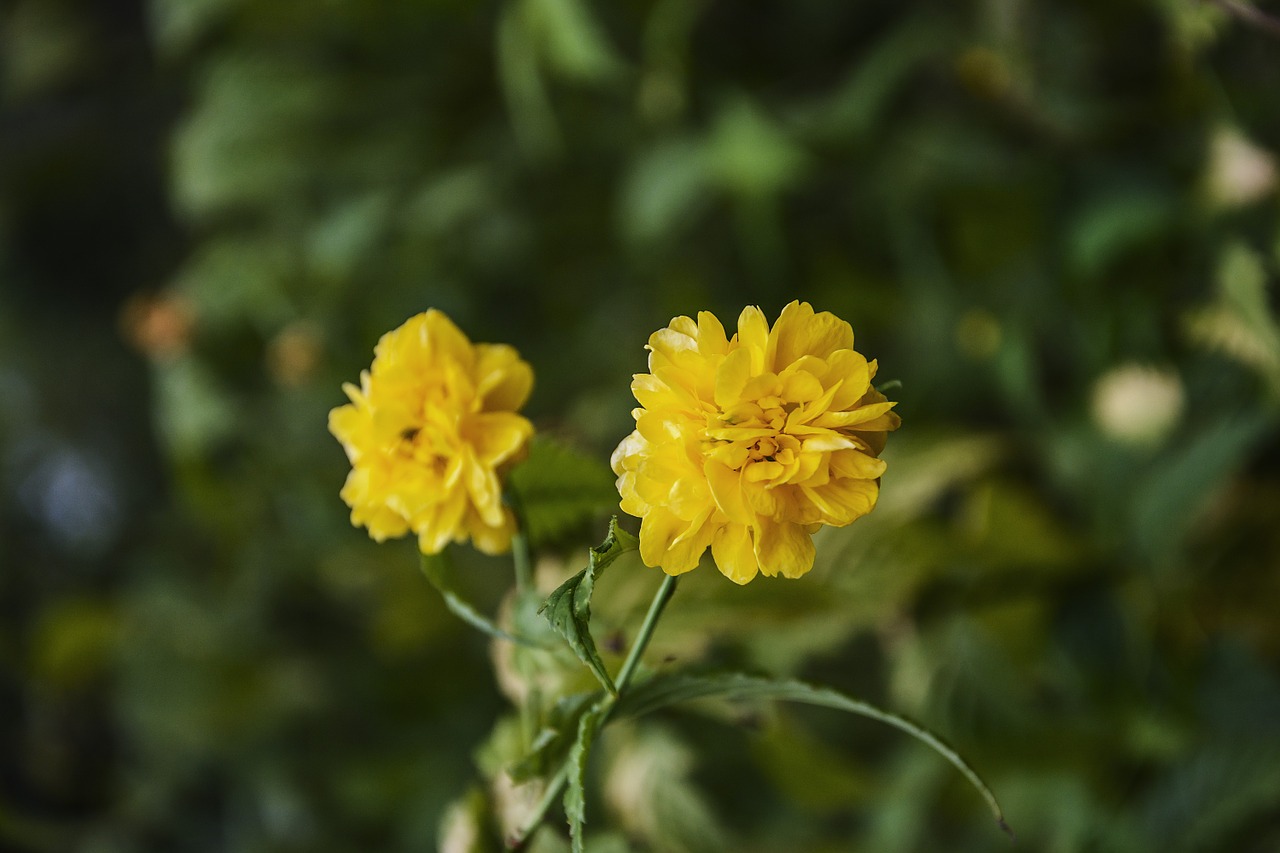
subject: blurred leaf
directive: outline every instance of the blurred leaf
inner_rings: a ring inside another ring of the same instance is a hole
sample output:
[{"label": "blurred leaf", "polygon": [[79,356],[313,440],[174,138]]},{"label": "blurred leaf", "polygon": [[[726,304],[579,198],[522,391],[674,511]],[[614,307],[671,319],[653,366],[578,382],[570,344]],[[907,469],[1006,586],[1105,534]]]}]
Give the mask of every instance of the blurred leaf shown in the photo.
[{"label": "blurred leaf", "polygon": [[313,167],[305,153],[325,135],[316,132],[337,85],[331,74],[293,62],[284,54],[227,52],[206,72],[197,105],[176,132],[173,147],[173,174],[175,199],[187,214],[201,218],[235,207],[277,207],[286,199],[297,199],[311,181]]},{"label": "blurred leaf", "polygon": [[729,193],[755,199],[771,196],[793,185],[807,165],[809,156],[755,103],[743,95],[732,99],[719,111],[704,154],[710,175]]},{"label": "blurred leaf", "polygon": [[534,548],[543,548],[560,542],[572,534],[578,534],[607,512],[616,511],[619,500],[612,471],[596,459],[545,438],[537,438],[531,443],[527,459],[511,471],[507,484],[515,496],[520,517]]},{"label": "blurred leaf", "polygon": [[406,203],[402,225],[415,233],[433,237],[446,236],[451,229],[483,215],[488,208],[495,204],[497,192],[490,169],[482,164],[461,167],[435,176],[421,187]]},{"label": "blurred leaf", "polygon": [[874,130],[894,95],[905,85],[909,76],[927,61],[939,57],[947,48],[954,35],[945,25],[928,15],[908,18],[893,31],[874,42],[869,50],[859,55],[834,93],[815,103],[802,107],[798,114],[798,123],[805,131],[822,137],[861,139]]},{"label": "blurred leaf", "polygon": [[31,671],[36,678],[58,688],[72,688],[102,674],[115,653],[116,642],[121,627],[114,607],[108,602],[85,599],[65,599],[45,609],[32,641]]},{"label": "blurred leaf", "polygon": [[311,265],[318,274],[330,276],[346,276],[354,273],[368,251],[375,245],[384,232],[392,212],[391,194],[382,189],[340,203],[327,215],[317,221],[310,233],[307,248]]},{"label": "blurred leaf", "polygon": [[700,787],[698,753],[664,726],[645,725],[617,727],[606,742],[604,792],[607,804],[637,848],[674,853],[717,853],[729,848],[725,830]]},{"label": "blurred leaf", "polygon": [[165,54],[175,57],[187,50],[216,23],[220,16],[236,6],[240,0],[150,0],[149,7],[151,30],[156,43]]},{"label": "blurred leaf", "polygon": [[463,796],[448,806],[441,820],[437,848],[442,853],[498,853],[499,847],[490,837],[491,833],[487,829],[493,820],[492,810],[483,790],[474,786]]},{"label": "blurred leaf", "polygon": [[1073,273],[1083,279],[1094,279],[1101,275],[1127,251],[1160,235],[1173,221],[1177,208],[1167,193],[1148,189],[1108,190],[1098,198],[1090,201],[1083,211],[1078,213],[1068,238],[1070,247],[1069,262]]},{"label": "blurred leaf", "polygon": [[620,197],[619,216],[624,234],[632,242],[642,245],[668,237],[689,223],[707,198],[709,183],[708,164],[701,145],[691,140],[677,138],[664,140],[649,150],[642,152],[633,164],[624,181]]},{"label": "blurred leaf", "polygon": [[1217,283],[1220,295],[1226,308],[1241,319],[1260,340],[1266,341],[1270,348],[1275,349],[1280,345],[1280,332],[1269,307],[1268,290],[1268,278],[1259,255],[1243,243],[1233,243],[1224,250],[1217,276]]},{"label": "blurred leaf", "polygon": [[508,769],[508,773],[517,784],[539,776],[546,776],[566,759],[576,736],[582,715],[603,697],[597,692],[579,693],[559,698],[549,713],[545,725],[536,735],[528,753]]},{"label": "blurred leaf", "polygon": [[495,625],[492,621],[481,614],[459,591],[459,583],[452,562],[445,551],[438,554],[420,553],[420,568],[426,578],[442,595],[446,605],[450,611],[467,623],[490,636],[524,645],[536,645],[529,639],[508,633]]},{"label": "blurred leaf", "polygon": [[591,549],[588,567],[566,581],[549,596],[540,610],[559,634],[564,637],[580,660],[589,667],[603,686],[613,695],[617,691],[603,661],[600,657],[590,630],[590,605],[595,583],[599,575],[622,554],[638,549],[638,539],[618,527],[616,516],[610,522],[608,535],[602,544]]},{"label": "blurred leaf", "polygon": [[1274,396],[1280,397],[1280,327],[1269,306],[1268,279],[1261,257],[1243,243],[1232,243],[1224,250],[1220,258],[1217,279],[1217,298],[1213,304],[1187,315],[1187,329],[1192,338],[1203,345],[1219,350],[1260,372],[1269,382]]},{"label": "blurred leaf", "polygon": [[211,244],[191,257],[172,288],[190,304],[200,330],[215,332],[247,326],[265,334],[274,333],[282,325],[296,316],[296,309],[287,298],[284,285],[293,258],[279,244],[259,238],[229,237]]},{"label": "blurred leaf", "polygon": [[1051,571],[1072,571],[1081,555],[1080,538],[1064,528],[1061,519],[1049,511],[1039,495],[1012,483],[990,482],[977,487],[970,493],[961,521],[965,533],[975,548],[983,570],[1024,569],[1035,568]]},{"label": "blurred leaf", "polygon": [[555,153],[561,146],[560,131],[550,104],[539,65],[537,44],[531,29],[527,4],[510,3],[502,10],[497,27],[497,52],[499,75],[507,107],[516,137],[528,154],[539,156]]},{"label": "blurred leaf", "polygon": [[1260,743],[1248,738],[1238,737],[1226,742],[1210,742],[1179,762],[1170,773],[1164,775],[1149,793],[1143,817],[1155,849],[1174,851],[1222,850],[1234,848],[1230,841],[1241,827],[1247,827],[1250,820],[1274,815],[1275,805],[1280,799],[1280,745],[1274,741]]},{"label": "blurred leaf", "polygon": [[4,29],[0,34],[3,39],[3,75],[0,79],[0,92],[8,99],[20,101],[65,84],[85,62],[91,43],[85,22],[59,4],[26,2],[11,4],[3,19]]},{"label": "blurred leaf", "polygon": [[993,468],[1007,452],[1005,442],[997,435],[981,434],[931,435],[917,431],[916,434],[895,435],[883,455],[890,466],[872,519],[885,523],[891,517],[896,520],[915,518],[928,513],[931,506],[950,490],[976,478]]},{"label": "blurred leaf", "polygon": [[927,745],[957,768],[985,800],[999,826],[1006,832],[1010,832],[994,794],[964,759],[934,734],[913,722],[863,701],[848,697],[830,688],[818,687],[794,680],[773,679],[736,673],[699,675],[673,673],[656,675],[630,689],[619,701],[616,712],[623,717],[637,717],[676,704],[706,698],[786,700],[836,709],[873,719],[904,731]]},{"label": "blurred leaf", "polygon": [[843,760],[838,753],[812,735],[787,715],[781,713],[762,735],[752,739],[752,752],[789,800],[808,810],[820,813],[830,813],[847,810],[874,789],[875,782],[866,771]]},{"label": "blurred leaf", "polygon": [[217,383],[204,364],[192,358],[180,357],[160,365],[156,373],[156,413],[159,429],[171,453],[180,460],[198,459],[235,431],[237,422],[233,397]]},{"label": "blurred leaf", "polygon": [[538,34],[549,65],[565,77],[585,82],[600,83],[617,77],[624,68],[623,62],[612,48],[591,15],[583,0],[524,0],[526,16],[532,29]]},{"label": "blurred leaf", "polygon": [[1232,476],[1261,439],[1273,434],[1275,419],[1267,413],[1208,423],[1198,435],[1173,447],[1160,464],[1137,488],[1132,509],[1136,543],[1146,555],[1159,562],[1169,562],[1179,553],[1187,537],[1193,530],[1196,517],[1219,487]]}]

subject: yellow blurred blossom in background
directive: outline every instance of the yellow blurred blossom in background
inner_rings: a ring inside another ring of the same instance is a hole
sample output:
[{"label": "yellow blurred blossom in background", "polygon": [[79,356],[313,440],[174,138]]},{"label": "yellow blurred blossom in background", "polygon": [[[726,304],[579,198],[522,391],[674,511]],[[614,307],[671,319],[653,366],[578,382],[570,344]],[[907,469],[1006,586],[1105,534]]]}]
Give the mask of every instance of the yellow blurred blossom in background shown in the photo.
[{"label": "yellow blurred blossom in background", "polygon": [[731,340],[715,315],[701,311],[696,322],[682,315],[649,338],[649,373],[636,375],[631,387],[641,407],[634,411],[637,429],[619,444],[612,457],[624,511],[641,518],[640,549],[643,562],[675,575],[694,569],[708,546],[722,574],[744,585],[758,574],[798,577],[811,570],[815,555],[811,535],[822,525],[844,526],[874,509],[885,464],[879,457],[888,432],[901,424],[889,401],[871,385],[877,365],[854,350],[851,325],[828,312],[815,313],[809,303],[791,302],[771,329],[759,307],[744,308]]},{"label": "yellow blurred blossom in background", "polygon": [[331,410],[328,428],[343,445],[353,466],[340,496],[352,508],[351,521],[379,541],[413,532],[423,553],[437,554],[451,541],[470,541],[485,553],[500,553],[509,549],[515,525],[513,515],[503,503],[501,473],[522,455],[534,430],[529,421],[517,413],[532,391],[533,371],[510,345],[473,343],[442,313],[433,309],[412,318],[379,340],[371,369],[361,374],[361,386],[343,385],[351,403]]}]

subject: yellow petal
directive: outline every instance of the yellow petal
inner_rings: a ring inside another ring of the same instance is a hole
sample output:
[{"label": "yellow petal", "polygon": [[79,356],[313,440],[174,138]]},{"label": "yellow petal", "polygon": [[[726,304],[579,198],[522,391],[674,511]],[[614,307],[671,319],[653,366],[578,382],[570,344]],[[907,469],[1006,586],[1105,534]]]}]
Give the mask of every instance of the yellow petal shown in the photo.
[{"label": "yellow petal", "polygon": [[750,350],[743,348],[738,348],[727,355],[720,364],[716,372],[714,398],[716,405],[722,410],[730,409],[741,400],[743,390],[752,376],[752,358]]},{"label": "yellow petal", "polygon": [[837,350],[852,348],[854,339],[850,325],[829,312],[815,313],[809,303],[794,301],[784,308],[768,337],[768,356],[765,368],[780,372],[795,361],[807,355],[825,359]]},{"label": "yellow petal", "polygon": [[765,522],[754,527],[755,553],[761,572],[767,576],[783,575],[788,578],[797,578],[808,572],[813,566],[815,551],[811,536],[801,524]]},{"label": "yellow petal", "polygon": [[466,479],[467,491],[473,508],[486,525],[495,526],[501,525],[504,512],[502,503],[501,486],[497,477],[492,468],[473,462],[469,467],[468,475]]},{"label": "yellow petal", "polygon": [[715,315],[710,312],[703,311],[698,314],[697,331],[697,346],[700,352],[707,355],[725,355],[728,351],[728,342],[723,325]]},{"label": "yellow petal", "polygon": [[643,456],[648,450],[649,444],[638,432],[634,431],[621,441],[611,456],[611,466],[614,473],[620,475],[637,467],[639,457]]},{"label": "yellow petal", "polygon": [[512,538],[515,531],[515,524],[513,514],[504,508],[503,516],[499,524],[493,525],[487,523],[474,511],[468,514],[465,525],[467,532],[475,547],[483,553],[494,555],[505,553],[510,550]]},{"label": "yellow petal", "polygon": [[[897,404],[892,402],[882,402],[858,407],[849,411],[829,412],[813,420],[814,425],[833,429],[855,427],[862,429],[868,429],[872,428],[863,425],[874,422]],[[889,423],[888,418],[883,423]]]},{"label": "yellow petal", "polygon": [[867,360],[858,352],[851,350],[841,350],[834,353],[827,359],[828,370],[823,380],[825,385],[831,387],[839,383],[839,389],[828,407],[838,411],[849,409],[861,400],[870,387],[871,372]]},{"label": "yellow petal", "polygon": [[871,512],[877,501],[879,488],[876,480],[844,479],[830,480],[824,487],[813,489],[802,487],[802,491],[810,502],[821,510],[823,523],[835,526],[844,526]]},{"label": "yellow petal", "polygon": [[[673,363],[679,363],[682,353],[696,350],[696,341],[694,335],[675,329],[673,320],[673,326],[656,331],[649,338],[648,347],[651,351],[651,369],[653,365],[652,357],[657,356]],[[687,320],[692,324],[690,318],[675,318]],[[692,329],[696,335],[696,324]]]},{"label": "yellow petal", "polygon": [[467,419],[463,426],[462,437],[472,447],[477,458],[484,465],[493,467],[514,457],[525,447],[534,432],[532,424],[522,416],[507,412],[480,413]]},{"label": "yellow petal", "polygon": [[766,368],[765,362],[766,348],[768,344],[769,328],[767,320],[761,310],[755,306],[747,306],[741,313],[738,320],[738,332],[736,338],[739,347],[746,349],[751,353],[753,374],[763,372]]},{"label": "yellow petal", "polygon": [[533,373],[531,367],[521,359],[514,348],[500,344],[477,344],[476,351],[475,384],[477,393],[482,399],[486,411],[517,411],[527,402],[533,386]]},{"label": "yellow petal", "polygon": [[475,353],[470,340],[452,321],[447,315],[436,309],[429,309],[425,315],[425,321],[419,333],[430,353],[436,357],[446,359],[461,366],[465,372],[472,373],[475,361]]},{"label": "yellow petal", "polygon": [[832,454],[830,458],[830,470],[837,478],[848,478],[872,480],[882,476],[887,466],[884,461],[855,449],[847,449]]},{"label": "yellow petal", "polygon": [[803,371],[789,371],[781,375],[781,390],[779,395],[786,401],[800,403],[806,403],[817,400],[823,396],[824,389],[820,381],[810,373]]},{"label": "yellow petal", "polygon": [[753,517],[744,500],[741,482],[741,473],[716,460],[708,460],[704,466],[704,473],[712,495],[719,509],[730,521],[743,525],[750,523]]},{"label": "yellow petal", "polygon": [[679,333],[692,339],[696,339],[699,331],[699,325],[692,318],[683,315],[673,318],[669,324],[669,328]]},{"label": "yellow petal", "polygon": [[749,527],[742,524],[726,524],[718,530],[712,542],[712,552],[715,563],[723,575],[739,585],[745,584],[754,578],[760,569],[755,555]]},{"label": "yellow petal", "polygon": [[345,405],[329,411],[328,427],[331,434],[341,442],[350,462],[354,465],[363,454],[361,435],[369,429],[369,418],[352,405]]},{"label": "yellow petal", "polygon": [[688,530],[688,522],[680,519],[664,507],[654,506],[642,520],[640,534],[640,551],[642,562],[651,567],[661,567],[666,574],[675,575],[686,572],[696,567],[701,552],[691,556],[691,548],[686,547],[673,552],[673,542]]}]

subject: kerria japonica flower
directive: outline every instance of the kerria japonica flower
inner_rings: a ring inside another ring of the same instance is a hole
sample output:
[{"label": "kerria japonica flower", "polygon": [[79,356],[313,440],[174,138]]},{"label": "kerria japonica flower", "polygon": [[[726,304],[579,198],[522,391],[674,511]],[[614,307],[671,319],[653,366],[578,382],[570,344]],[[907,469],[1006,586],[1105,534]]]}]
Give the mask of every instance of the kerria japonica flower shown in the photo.
[{"label": "kerria japonica flower", "polygon": [[529,420],[516,413],[531,394],[533,372],[512,347],[500,344],[473,344],[445,314],[433,309],[414,317],[379,340],[371,369],[362,372],[360,388],[348,383],[342,386],[352,403],[331,410],[328,427],[344,448],[353,467],[340,494],[351,509],[351,524],[366,527],[371,537],[379,542],[413,531],[423,553],[437,554],[451,541],[468,541],[487,554],[508,551],[515,528],[514,516],[502,500],[502,474],[523,455],[534,430]]},{"label": "kerria japonica flower", "polygon": [[693,569],[708,546],[721,573],[742,585],[759,574],[797,578],[812,569],[815,551],[811,536],[823,525],[843,526],[870,512],[877,501],[886,433],[901,425],[891,403],[871,384],[878,365],[855,351],[851,325],[828,312],[815,313],[809,303],[791,302],[771,329],[761,309],[749,306],[739,315],[737,332],[730,340],[717,317],[702,311],[696,321],[681,315],[649,338],[649,373],[634,376],[636,430],[621,442],[611,458],[625,512],[641,518],[640,551],[643,562],[675,576]]}]

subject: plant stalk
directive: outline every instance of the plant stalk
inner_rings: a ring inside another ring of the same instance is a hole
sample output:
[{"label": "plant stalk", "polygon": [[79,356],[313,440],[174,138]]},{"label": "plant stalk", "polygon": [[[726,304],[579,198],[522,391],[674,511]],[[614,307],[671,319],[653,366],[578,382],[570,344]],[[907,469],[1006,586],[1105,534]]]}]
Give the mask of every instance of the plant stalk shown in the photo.
[{"label": "plant stalk", "polygon": [[[625,660],[614,681],[617,693],[604,696],[601,728],[605,724],[617,703],[624,694],[655,630],[662,613],[675,591],[679,576],[666,575],[655,595]],[[541,824],[550,808],[560,797],[567,782],[570,759],[566,759],[551,781],[544,796],[530,819],[507,843],[508,850],[521,851],[532,834]]]}]

